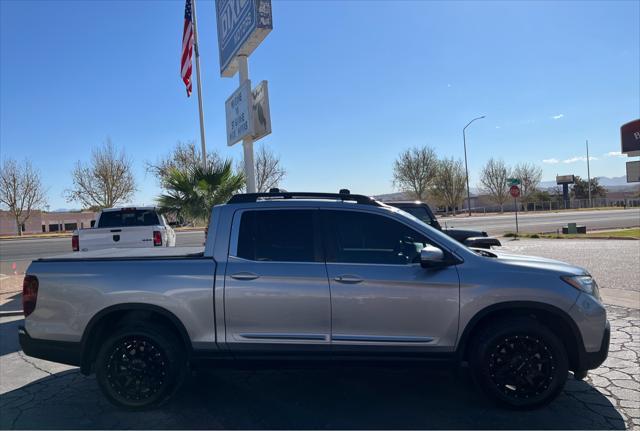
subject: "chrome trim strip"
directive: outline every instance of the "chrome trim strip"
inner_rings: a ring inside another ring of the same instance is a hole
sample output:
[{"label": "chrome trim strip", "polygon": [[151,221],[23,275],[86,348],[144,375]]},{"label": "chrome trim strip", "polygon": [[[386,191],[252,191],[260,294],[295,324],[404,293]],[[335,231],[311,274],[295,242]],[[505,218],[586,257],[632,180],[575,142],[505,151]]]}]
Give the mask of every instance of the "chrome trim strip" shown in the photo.
[{"label": "chrome trim strip", "polygon": [[261,339],[294,340],[315,340],[326,341],[328,337],[324,335],[320,334],[310,334],[288,333],[243,333],[239,334],[242,338],[251,339]]},{"label": "chrome trim strip", "polygon": [[406,343],[428,343],[434,341],[433,337],[407,336],[384,336],[362,335],[335,334],[330,338],[334,341],[348,341],[371,342],[383,342]]}]

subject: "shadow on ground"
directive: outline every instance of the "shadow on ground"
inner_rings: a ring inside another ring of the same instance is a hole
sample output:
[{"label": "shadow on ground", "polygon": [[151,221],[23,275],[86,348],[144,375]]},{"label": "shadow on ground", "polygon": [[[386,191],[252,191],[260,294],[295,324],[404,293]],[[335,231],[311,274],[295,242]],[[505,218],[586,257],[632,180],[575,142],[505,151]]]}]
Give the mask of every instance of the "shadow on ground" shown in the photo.
[{"label": "shadow on ground", "polygon": [[16,319],[18,320],[7,321],[0,323],[0,356],[4,356],[4,355],[18,351],[20,348],[18,337],[18,328],[20,325],[24,325],[24,319]]},{"label": "shadow on ground", "polygon": [[[93,377],[86,377],[73,370],[50,376],[0,396],[0,429],[44,429],[170,428],[301,429],[379,429],[384,428],[409,429],[624,429],[623,419],[607,399],[585,382],[570,380],[566,391],[548,407],[532,411],[513,411],[497,408],[475,389],[465,371],[457,373],[440,366],[427,371],[414,369],[346,368],[267,370],[221,370],[201,372],[190,377],[172,402],[157,410],[139,413],[122,411],[110,405],[101,395]],[[582,399],[589,397],[589,408]]]},{"label": "shadow on ground", "polygon": [[22,292],[18,292],[11,295],[6,298],[7,302],[3,303],[0,307],[0,312],[11,312],[22,311]]}]

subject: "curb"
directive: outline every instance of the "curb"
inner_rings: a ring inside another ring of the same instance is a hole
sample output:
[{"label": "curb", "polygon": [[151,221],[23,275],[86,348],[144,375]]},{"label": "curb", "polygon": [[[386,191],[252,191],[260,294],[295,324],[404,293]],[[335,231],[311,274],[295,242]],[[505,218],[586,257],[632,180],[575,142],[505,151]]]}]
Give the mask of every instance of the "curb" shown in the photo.
[{"label": "curb", "polygon": [[24,240],[47,239],[70,238],[71,238],[72,234],[63,234],[59,235],[49,235],[39,236],[31,235],[27,236],[27,235],[20,237],[0,237],[0,241],[15,241]]},{"label": "curb", "polygon": [[[630,226],[626,227],[622,227],[617,229],[598,229],[590,231],[588,234],[567,234],[570,235],[577,235],[572,237],[560,236],[555,232],[550,231],[548,232],[536,232],[538,233],[524,232],[518,235],[519,239],[576,239],[582,240],[586,239],[607,240],[640,240],[640,237],[630,236],[614,236],[616,235],[605,236],[608,232],[625,230],[628,229],[637,229],[639,226]],[[500,237],[507,238],[515,238],[515,232],[510,231],[502,234]],[[532,238],[531,235],[539,235],[539,238]],[[598,235],[601,234],[604,236],[589,236],[592,235]]]}]

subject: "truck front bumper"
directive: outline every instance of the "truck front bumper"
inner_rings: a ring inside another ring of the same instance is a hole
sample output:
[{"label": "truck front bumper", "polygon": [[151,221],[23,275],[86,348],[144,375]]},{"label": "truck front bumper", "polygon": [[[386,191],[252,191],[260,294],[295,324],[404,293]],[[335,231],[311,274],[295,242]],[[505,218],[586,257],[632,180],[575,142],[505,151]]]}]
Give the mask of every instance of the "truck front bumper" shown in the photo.
[{"label": "truck front bumper", "polygon": [[609,350],[610,338],[610,334],[611,330],[609,321],[607,320],[600,348],[598,351],[593,352],[589,352],[583,351],[581,355],[580,362],[580,368],[585,371],[597,368],[605,361],[608,355]]},{"label": "truck front bumper", "polygon": [[37,339],[32,338],[23,326],[18,327],[19,342],[21,347],[25,354],[32,357],[75,366],[80,366],[81,362],[81,343],[77,342],[69,342],[49,340]]}]

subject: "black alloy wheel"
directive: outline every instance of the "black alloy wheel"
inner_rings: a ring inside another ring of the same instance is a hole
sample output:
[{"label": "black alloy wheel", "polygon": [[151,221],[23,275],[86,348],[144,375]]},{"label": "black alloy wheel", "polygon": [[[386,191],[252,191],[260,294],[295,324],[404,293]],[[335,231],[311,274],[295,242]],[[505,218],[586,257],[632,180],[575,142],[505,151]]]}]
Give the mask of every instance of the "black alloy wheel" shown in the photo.
[{"label": "black alloy wheel", "polygon": [[496,386],[505,396],[517,399],[527,399],[537,397],[544,393],[550,386],[553,380],[557,363],[552,351],[543,339],[537,336],[521,335],[513,335],[496,342],[489,358],[488,365],[491,379]]},{"label": "black alloy wheel", "polygon": [[472,341],[469,360],[474,378],[483,391],[489,395],[500,404],[511,408],[528,409],[540,407],[554,400],[564,387],[568,373],[568,359],[566,349],[561,340],[543,324],[532,318],[511,318],[499,320],[485,327]]},{"label": "black alloy wheel", "polygon": [[126,336],[115,345],[107,361],[107,382],[118,395],[129,402],[143,402],[152,398],[167,384],[167,375],[170,371],[168,358],[161,347],[148,338],[139,336]]},{"label": "black alloy wheel", "polygon": [[175,336],[164,328],[149,326],[123,327],[107,339],[98,352],[95,365],[97,380],[104,395],[115,405],[131,410],[141,410],[157,406],[167,400],[177,389],[184,377],[187,366],[183,348]]}]

